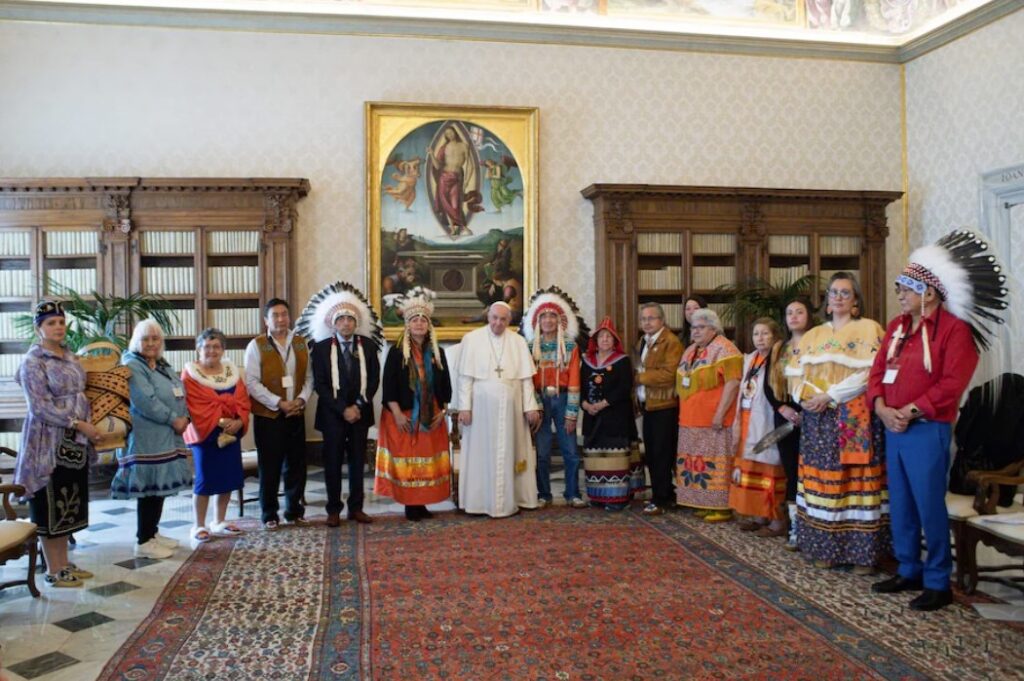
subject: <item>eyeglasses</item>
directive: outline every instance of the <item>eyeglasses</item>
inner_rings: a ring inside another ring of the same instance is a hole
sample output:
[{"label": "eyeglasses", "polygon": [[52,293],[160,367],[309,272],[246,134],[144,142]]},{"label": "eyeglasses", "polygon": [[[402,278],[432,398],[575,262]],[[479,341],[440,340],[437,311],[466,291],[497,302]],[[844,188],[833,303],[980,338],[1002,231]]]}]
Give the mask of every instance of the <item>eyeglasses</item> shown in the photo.
[{"label": "eyeglasses", "polygon": [[661,317],[657,316],[641,316],[639,321],[643,322],[656,321],[661,319]]},{"label": "eyeglasses", "polygon": [[852,298],[854,294],[852,290],[846,289],[835,289],[833,288],[828,290],[828,297],[835,299],[848,300]]},{"label": "eyeglasses", "polygon": [[691,330],[694,331],[701,331],[706,329],[710,327],[706,325],[691,325]]}]

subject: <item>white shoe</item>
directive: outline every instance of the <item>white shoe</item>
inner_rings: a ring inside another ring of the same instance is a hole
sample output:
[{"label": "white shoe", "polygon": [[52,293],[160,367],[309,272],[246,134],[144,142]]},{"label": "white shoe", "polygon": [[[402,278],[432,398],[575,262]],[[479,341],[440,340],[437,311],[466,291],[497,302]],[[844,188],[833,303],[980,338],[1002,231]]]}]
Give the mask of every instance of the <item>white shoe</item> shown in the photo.
[{"label": "white shoe", "polygon": [[142,557],[154,559],[165,559],[170,557],[174,554],[174,550],[153,540],[150,540],[143,544],[136,544],[134,551],[135,557]]},{"label": "white shoe", "polygon": [[179,542],[172,538],[163,535],[157,532],[151,539],[159,544],[171,549],[173,549],[179,546]]}]

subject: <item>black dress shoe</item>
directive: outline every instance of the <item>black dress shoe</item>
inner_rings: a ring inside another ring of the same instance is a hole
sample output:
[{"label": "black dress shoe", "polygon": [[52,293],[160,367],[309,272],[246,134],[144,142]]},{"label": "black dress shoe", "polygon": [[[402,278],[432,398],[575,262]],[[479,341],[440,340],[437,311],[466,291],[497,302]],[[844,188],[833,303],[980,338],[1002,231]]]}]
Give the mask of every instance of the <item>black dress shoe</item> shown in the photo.
[{"label": "black dress shoe", "polygon": [[921,579],[908,579],[896,574],[895,576],[873,584],[871,588],[873,592],[887,594],[911,590],[917,591],[923,588]]},{"label": "black dress shoe", "polygon": [[405,516],[408,520],[417,522],[423,519],[419,511],[417,506],[411,505],[405,505]]},{"label": "black dress shoe", "polygon": [[432,519],[435,515],[427,509],[425,505],[420,505],[419,508],[420,517],[423,519]]},{"label": "black dress shoe", "polygon": [[921,611],[934,611],[951,604],[953,599],[951,590],[940,590],[925,589],[922,594],[911,601],[909,605],[912,610]]}]

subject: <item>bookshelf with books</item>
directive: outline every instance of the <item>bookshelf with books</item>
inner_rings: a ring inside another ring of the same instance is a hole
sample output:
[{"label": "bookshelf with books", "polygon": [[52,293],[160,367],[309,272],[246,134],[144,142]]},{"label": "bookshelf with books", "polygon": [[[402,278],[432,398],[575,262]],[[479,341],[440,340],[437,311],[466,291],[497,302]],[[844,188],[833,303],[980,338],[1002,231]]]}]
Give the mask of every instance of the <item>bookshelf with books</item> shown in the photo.
[{"label": "bookshelf with books", "polygon": [[[682,326],[682,303],[690,295],[702,295],[720,315],[731,301],[720,287],[735,287],[756,278],[781,286],[802,276],[846,269],[859,273],[869,315],[884,315],[885,273],[886,206],[901,196],[899,192],[596,184],[583,189],[582,195],[594,203],[597,319],[610,314],[623,335],[624,342],[633,343],[638,336],[637,309],[642,302],[660,302],[665,309],[668,325],[675,330]],[[749,349],[747,319],[743,327],[726,333],[737,338],[741,347]],[[820,291],[813,291],[815,302],[820,298]]]},{"label": "bookshelf with books", "polygon": [[276,296],[293,302],[292,234],[297,222],[297,204],[310,190],[306,179],[188,178],[126,178],[0,179],[0,440],[14,436],[2,424],[17,426],[26,409],[21,392],[9,378],[16,371],[29,344],[13,329],[15,316],[28,313],[43,295],[53,297],[51,281],[85,293],[95,290],[104,295],[155,294],[169,300],[177,318],[166,338],[166,357],[178,371],[195,356],[194,335],[214,320],[228,327],[228,356],[241,365],[245,343],[259,330],[258,310],[265,300]]}]

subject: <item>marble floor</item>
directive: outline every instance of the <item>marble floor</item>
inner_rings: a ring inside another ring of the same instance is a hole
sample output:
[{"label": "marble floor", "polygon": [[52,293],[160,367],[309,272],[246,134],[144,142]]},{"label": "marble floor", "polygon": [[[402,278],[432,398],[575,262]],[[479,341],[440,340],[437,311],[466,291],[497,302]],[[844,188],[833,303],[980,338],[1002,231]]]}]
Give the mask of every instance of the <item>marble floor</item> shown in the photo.
[{"label": "marble floor", "polygon": [[[185,494],[167,499],[160,527],[161,533],[182,542],[173,557],[163,560],[135,559],[133,553],[136,517],[134,502],[97,498],[95,492],[90,507],[90,528],[76,535],[78,543],[72,552],[72,561],[96,574],[82,589],[49,589],[37,575],[41,598],[33,599],[25,587],[11,587],[0,592],[0,681],[90,681],[96,678],[105,664],[151,610],[164,587],[191,552],[188,535],[191,524],[191,497]],[[322,516],[325,498],[322,469],[310,468],[307,486],[308,517]],[[370,514],[402,513],[403,507],[368,491],[365,509]],[[985,590],[1024,611],[1024,593],[995,584],[983,584]],[[27,558],[0,567],[0,581],[24,575]],[[560,503],[565,481],[560,470],[552,473],[552,485],[556,503]],[[258,502],[245,504],[245,518],[258,517]],[[256,497],[256,482],[247,480],[245,498]],[[455,507],[449,502],[432,506],[431,510],[449,510]],[[239,517],[237,503],[231,502],[229,518]],[[365,489],[372,490],[372,477],[367,475]]]}]

